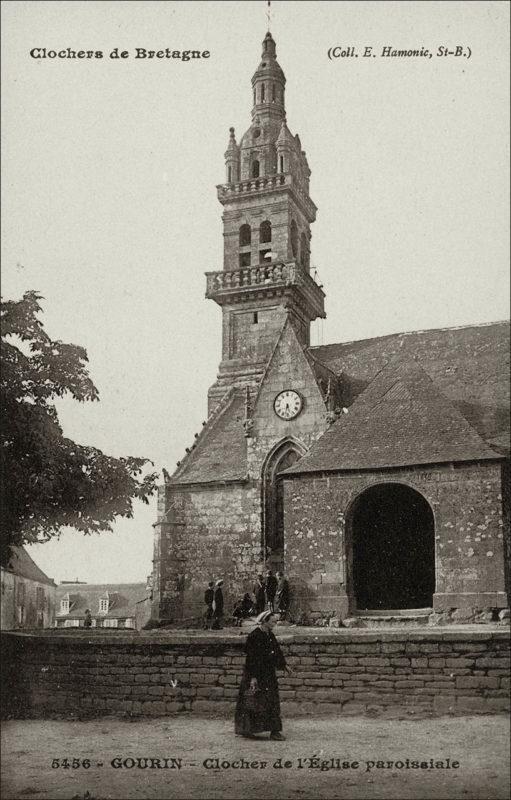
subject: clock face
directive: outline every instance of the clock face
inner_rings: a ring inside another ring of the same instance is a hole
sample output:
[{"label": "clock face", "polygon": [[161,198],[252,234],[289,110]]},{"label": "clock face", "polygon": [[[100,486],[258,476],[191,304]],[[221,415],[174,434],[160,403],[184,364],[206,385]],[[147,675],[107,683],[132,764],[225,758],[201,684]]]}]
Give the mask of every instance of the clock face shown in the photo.
[{"label": "clock face", "polygon": [[275,412],[281,419],[288,420],[295,418],[299,414],[302,409],[303,402],[299,393],[293,390],[284,390],[277,395],[274,401],[274,408]]}]

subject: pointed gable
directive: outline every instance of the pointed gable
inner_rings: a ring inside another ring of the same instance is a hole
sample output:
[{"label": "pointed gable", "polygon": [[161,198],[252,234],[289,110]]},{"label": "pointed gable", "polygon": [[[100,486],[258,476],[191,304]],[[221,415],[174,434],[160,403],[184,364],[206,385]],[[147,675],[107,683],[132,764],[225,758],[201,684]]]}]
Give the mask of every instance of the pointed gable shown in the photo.
[{"label": "pointed gable", "polygon": [[[318,431],[318,421],[322,416],[326,418],[326,412],[323,395],[314,369],[313,362],[308,356],[289,317],[284,324],[260,384],[253,411],[254,435],[272,436],[278,438],[289,434],[298,435]],[[293,390],[299,393],[303,402],[302,410],[297,418],[287,421],[280,419],[275,415],[273,406],[276,395],[283,390]]]},{"label": "pointed gable", "polygon": [[454,404],[480,435],[490,443],[497,436],[509,444],[509,408],[510,394],[509,371],[509,322],[497,322],[476,325],[393,334],[369,339],[311,348],[311,354],[338,375],[342,389],[342,406],[349,406],[366,388],[384,366],[402,354],[411,360],[416,358],[440,391]]},{"label": "pointed gable", "polygon": [[499,454],[490,448],[451,402],[440,393],[424,370],[415,363],[400,359],[385,367],[373,380],[348,411],[326,432],[297,465],[288,470],[285,474],[335,470],[349,470],[376,469],[409,465],[500,458]]}]

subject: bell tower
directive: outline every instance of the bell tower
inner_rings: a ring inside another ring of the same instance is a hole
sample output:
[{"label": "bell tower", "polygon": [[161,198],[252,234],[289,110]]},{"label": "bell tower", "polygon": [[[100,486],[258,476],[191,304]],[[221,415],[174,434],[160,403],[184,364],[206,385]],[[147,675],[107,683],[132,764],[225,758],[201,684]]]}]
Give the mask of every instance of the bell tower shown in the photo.
[{"label": "bell tower", "polygon": [[269,31],[263,41],[261,60],[252,78],[252,123],[238,144],[232,126],[225,156],[225,182],[217,186],[218,198],[223,207],[224,264],[221,271],[207,273],[207,296],[222,307],[222,358],[216,382],[209,390],[209,409],[210,413],[229,387],[256,385],[264,371],[287,315],[291,316],[296,331],[304,345],[309,345],[310,321],[325,316],[323,291],[310,276],[310,227],[318,211],[309,194],[310,169],[298,135],[293,136],[287,125],[285,113],[285,76],[277,60],[275,43]]}]

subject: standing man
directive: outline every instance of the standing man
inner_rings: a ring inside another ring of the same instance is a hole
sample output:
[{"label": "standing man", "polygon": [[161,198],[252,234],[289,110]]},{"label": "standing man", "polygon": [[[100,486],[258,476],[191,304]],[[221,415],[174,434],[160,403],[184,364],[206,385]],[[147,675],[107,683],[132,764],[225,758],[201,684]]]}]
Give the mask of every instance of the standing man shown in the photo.
[{"label": "standing man", "polygon": [[213,613],[214,587],[214,582],[210,581],[206,590],[204,594],[204,601],[206,605],[206,610],[203,617],[203,627],[205,631],[210,628],[212,623]]},{"label": "standing man", "polygon": [[284,619],[289,609],[289,584],[287,580],[284,576],[283,572],[279,571],[276,573],[277,583],[277,587],[275,599],[276,607],[281,616],[281,619]]},{"label": "standing man", "polygon": [[215,584],[213,602],[213,616],[212,629],[221,629],[223,616],[224,604],[223,593],[222,588],[224,580],[218,579]]},{"label": "standing man", "polygon": [[265,590],[266,588],[266,598],[269,610],[274,612],[274,603],[277,590],[278,583],[277,579],[273,574],[271,569],[268,569],[266,573]]},{"label": "standing man", "polygon": [[266,600],[266,595],[264,579],[262,574],[259,574],[253,591],[255,598],[255,611],[256,615],[261,614],[265,610]]}]

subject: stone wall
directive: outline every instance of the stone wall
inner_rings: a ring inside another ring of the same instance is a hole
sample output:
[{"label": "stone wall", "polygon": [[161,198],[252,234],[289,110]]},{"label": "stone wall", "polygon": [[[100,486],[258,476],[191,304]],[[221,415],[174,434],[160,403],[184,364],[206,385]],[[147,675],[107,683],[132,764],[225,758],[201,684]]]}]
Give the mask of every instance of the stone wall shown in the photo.
[{"label": "stone wall", "polygon": [[172,506],[171,521],[157,526],[155,544],[160,555],[155,560],[155,599],[162,598],[169,608],[155,609],[154,616],[175,620],[199,618],[205,610],[203,596],[209,580],[224,579],[224,595],[226,616],[232,612],[235,600],[246,591],[251,591],[261,564],[260,509],[260,487],[255,481],[250,484],[233,484],[178,489],[169,491],[168,504]]},{"label": "stone wall", "polygon": [[56,586],[29,579],[1,568],[1,630],[32,628],[38,627],[42,628],[52,626],[55,617],[56,595]]},{"label": "stone wall", "polygon": [[[116,714],[160,716],[176,712],[201,713],[213,711],[233,712],[244,661],[244,636],[233,634],[187,635],[175,633],[112,634],[108,637],[97,631],[92,636],[70,631],[65,634],[3,634],[3,710],[12,716],[77,716]],[[293,674],[282,676],[279,682],[284,715],[294,713],[334,713],[340,716],[370,713],[491,713],[509,710],[509,631],[486,628],[482,630],[405,631],[369,633],[362,631],[318,631],[278,635]]]},{"label": "stone wall", "polygon": [[353,611],[354,601],[349,585],[350,571],[350,510],[359,494],[371,485],[398,482],[417,490],[429,502],[435,518],[435,570],[436,586],[433,600],[435,611],[448,612],[452,609],[459,609],[458,621],[462,621],[464,615],[468,619],[489,608],[504,608],[508,605],[505,582],[505,518],[503,512],[503,496],[509,490],[504,481],[500,463],[483,463],[477,464],[461,464],[315,476],[309,475],[286,480],[285,495],[286,568],[290,580],[301,590],[303,607],[317,616],[330,611],[344,618]]}]

